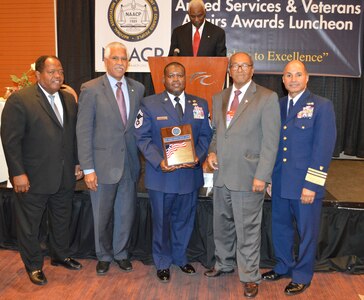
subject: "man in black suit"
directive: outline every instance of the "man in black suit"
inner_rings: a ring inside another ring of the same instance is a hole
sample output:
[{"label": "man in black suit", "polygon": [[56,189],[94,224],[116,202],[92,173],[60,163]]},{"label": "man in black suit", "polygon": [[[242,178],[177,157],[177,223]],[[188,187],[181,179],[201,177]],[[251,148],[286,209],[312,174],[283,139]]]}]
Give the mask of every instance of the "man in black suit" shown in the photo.
[{"label": "man in black suit", "polygon": [[169,56],[177,55],[180,56],[226,56],[226,48],[225,41],[226,43],[225,31],[221,28],[205,20],[206,15],[206,11],[204,3],[202,0],[191,0],[189,4],[188,12],[190,20],[191,21],[174,29],[172,34]]},{"label": "man in black suit", "polygon": [[47,280],[42,270],[43,264],[42,250],[38,240],[39,226],[46,207],[48,212],[49,240],[51,264],[55,266],[60,265],[72,270],[78,270],[83,267],[80,263],[69,257],[69,226],[71,218],[72,203],[75,181],[82,177],[77,158],[76,139],[76,124],[77,108],[75,100],[68,92],[59,91],[64,79],[62,64],[56,56],[40,56],[35,63],[37,84],[23,89],[11,95],[7,101],[2,114],[1,138],[8,167],[10,180],[13,186],[16,197],[14,203],[17,220],[17,235],[19,251],[30,279],[34,284],[41,285],[47,284]]}]

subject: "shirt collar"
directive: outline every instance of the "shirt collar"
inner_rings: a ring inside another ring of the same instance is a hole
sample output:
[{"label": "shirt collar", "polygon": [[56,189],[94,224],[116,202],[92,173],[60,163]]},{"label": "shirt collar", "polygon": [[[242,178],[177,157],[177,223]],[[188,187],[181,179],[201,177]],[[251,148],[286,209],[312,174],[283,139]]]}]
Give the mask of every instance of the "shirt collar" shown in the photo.
[{"label": "shirt collar", "polygon": [[38,83],[38,85],[46,96],[49,97],[47,96],[52,95],[57,96],[58,94],[58,90],[56,93],[52,94],[51,94],[48,92]]},{"label": "shirt collar", "polygon": [[111,86],[114,87],[115,87],[117,82],[122,82],[122,86],[126,86],[127,85],[126,82],[125,76],[122,77],[120,81],[116,79],[107,73],[106,74]]},{"label": "shirt collar", "polygon": [[202,34],[206,20],[205,19],[203,23],[199,28],[198,30],[193,24],[192,27],[192,35],[193,37],[197,29],[199,32],[201,37],[202,35]]},{"label": "shirt collar", "polygon": [[181,104],[185,102],[185,94],[183,90],[182,93],[178,96],[176,96],[172,94],[167,91],[167,93],[173,104],[177,103],[176,102],[174,99],[175,97],[179,97],[180,98],[180,102]]},{"label": "shirt collar", "polygon": [[293,98],[288,95],[288,106],[289,104],[289,100],[292,99],[293,101],[293,105],[297,104],[296,103],[305,91],[304,89],[303,91],[294,97]]}]

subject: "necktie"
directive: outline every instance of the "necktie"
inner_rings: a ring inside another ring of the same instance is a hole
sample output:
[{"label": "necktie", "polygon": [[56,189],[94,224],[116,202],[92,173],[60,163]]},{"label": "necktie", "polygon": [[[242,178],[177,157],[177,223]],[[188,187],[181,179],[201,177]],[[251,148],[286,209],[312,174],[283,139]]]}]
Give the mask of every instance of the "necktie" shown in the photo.
[{"label": "necktie", "polygon": [[289,115],[294,105],[293,104],[293,99],[290,99],[289,102],[289,106],[287,114],[287,117]]},{"label": "necktie", "polygon": [[125,100],[123,92],[121,88],[122,82],[118,82],[116,83],[117,87],[116,94],[116,99],[119,109],[123,124],[125,125],[127,121],[127,117]]},{"label": "necktie", "polygon": [[58,120],[63,127],[63,122],[60,114],[57,107],[54,102],[55,98],[55,96],[53,95],[48,95],[49,99],[50,97],[50,102],[53,110]]},{"label": "necktie", "polygon": [[174,100],[178,103],[176,103],[175,107],[177,114],[178,115],[180,120],[182,120],[183,116],[183,112],[182,105],[179,103],[180,99],[179,97],[175,97]]},{"label": "necktie", "polygon": [[200,35],[198,30],[197,29],[194,35],[193,42],[193,56],[197,56],[198,48],[199,50],[200,39]]},{"label": "necktie", "polygon": [[235,95],[230,107],[230,111],[233,112],[235,112],[238,107],[239,103],[239,99],[238,97],[241,93],[241,91],[239,90],[235,90]]}]

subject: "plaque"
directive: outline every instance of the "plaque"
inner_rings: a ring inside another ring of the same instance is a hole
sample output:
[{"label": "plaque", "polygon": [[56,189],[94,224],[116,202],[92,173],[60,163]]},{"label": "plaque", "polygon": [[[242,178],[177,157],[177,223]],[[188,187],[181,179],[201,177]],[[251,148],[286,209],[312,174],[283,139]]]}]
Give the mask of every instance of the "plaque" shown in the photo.
[{"label": "plaque", "polygon": [[189,124],[184,124],[186,125],[167,127],[161,128],[161,132],[164,156],[168,166],[172,166],[191,163],[194,163],[195,159],[195,152],[194,143],[191,125]]}]

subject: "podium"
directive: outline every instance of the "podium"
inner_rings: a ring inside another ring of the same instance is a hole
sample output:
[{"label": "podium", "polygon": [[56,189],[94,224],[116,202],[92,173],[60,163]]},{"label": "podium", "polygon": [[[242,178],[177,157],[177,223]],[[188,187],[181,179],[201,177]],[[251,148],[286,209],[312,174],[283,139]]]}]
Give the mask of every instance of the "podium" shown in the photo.
[{"label": "podium", "polygon": [[148,62],[150,69],[155,92],[156,93],[162,93],[165,89],[163,82],[164,70],[166,65],[172,62],[179,62],[186,68],[186,85],[185,92],[205,99],[208,101],[210,113],[212,111],[212,96],[216,93],[220,92],[224,87],[228,63],[228,57],[183,57],[174,56],[170,57],[148,57]]}]

